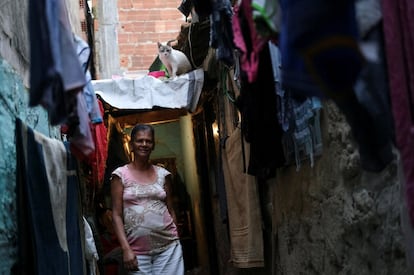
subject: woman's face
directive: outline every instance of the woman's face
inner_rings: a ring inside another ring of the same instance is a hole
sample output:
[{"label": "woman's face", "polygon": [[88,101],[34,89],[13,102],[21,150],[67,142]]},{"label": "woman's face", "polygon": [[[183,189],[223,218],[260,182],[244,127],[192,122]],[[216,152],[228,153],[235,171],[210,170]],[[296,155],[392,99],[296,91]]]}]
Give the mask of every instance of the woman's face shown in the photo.
[{"label": "woman's face", "polygon": [[145,157],[149,156],[154,148],[154,138],[150,130],[144,130],[142,131],[138,131],[134,137],[131,141],[132,150],[137,158],[137,156],[140,156]]}]

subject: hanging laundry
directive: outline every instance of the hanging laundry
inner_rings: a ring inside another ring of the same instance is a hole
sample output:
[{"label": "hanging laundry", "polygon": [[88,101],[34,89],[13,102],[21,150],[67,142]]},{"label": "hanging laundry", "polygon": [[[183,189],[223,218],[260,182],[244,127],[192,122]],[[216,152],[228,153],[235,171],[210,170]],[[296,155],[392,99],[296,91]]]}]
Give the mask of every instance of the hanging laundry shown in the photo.
[{"label": "hanging laundry", "polygon": [[289,129],[290,117],[291,113],[286,110],[291,109],[289,105],[290,101],[286,99],[286,93],[282,86],[282,81],[281,70],[282,66],[281,61],[281,55],[280,51],[279,46],[271,41],[268,42],[271,60],[275,92],[277,97],[278,120],[284,132]]},{"label": "hanging laundry", "polygon": [[241,69],[246,73],[248,82],[251,83],[257,80],[259,62],[259,56],[261,51],[266,45],[268,41],[268,38],[261,37],[257,32],[253,19],[253,13],[251,5],[251,0],[242,0],[241,3],[234,6],[233,26],[234,40],[235,47],[240,50],[240,61]]},{"label": "hanging laundry", "polygon": [[293,1],[281,0],[282,16],[282,21],[280,39],[280,47],[283,67],[282,84],[285,89],[289,89],[292,93],[304,96],[316,96],[322,98],[332,99],[344,115],[351,128],[352,134],[358,146],[361,167],[367,171],[376,172],[382,171],[393,159],[392,145],[383,133],[382,125],[378,125],[365,107],[360,102],[355,92],[355,86],[366,61],[360,50],[358,31],[354,2],[350,1],[335,2],[324,0],[313,1],[307,0],[299,0]]},{"label": "hanging laundry", "polygon": [[382,2],[383,23],[388,71],[392,109],[394,121],[397,148],[399,149],[403,170],[403,174],[405,181],[404,189],[408,213],[410,218],[411,227],[414,227],[414,81],[414,2],[410,0],[404,0],[398,1],[386,0]]},{"label": "hanging laundry", "polygon": [[216,55],[217,59],[223,63],[228,66],[232,66],[234,63],[233,52],[234,48],[233,37],[232,22],[233,12],[231,4],[229,0],[218,0],[214,2],[210,18],[210,46],[216,50]]},{"label": "hanging laundry", "polygon": [[62,123],[69,117],[75,115],[74,111],[76,107],[76,96],[82,90],[86,83],[85,76],[78,59],[76,52],[72,34],[67,10],[64,1],[58,0],[29,0],[29,22],[30,46],[30,82],[29,105],[31,107],[41,105],[47,110],[51,125],[57,125]]},{"label": "hanging laundry", "polygon": [[[94,141],[95,147],[95,153],[90,155],[90,159],[87,161],[90,165],[92,170],[90,182],[97,190],[101,188],[103,184],[106,166],[106,162],[108,155],[107,129],[104,123],[97,124],[92,124],[91,126],[92,136]],[[96,99],[98,103],[102,116],[104,112],[103,104],[100,100]]]},{"label": "hanging laundry", "polygon": [[286,164],[296,163],[296,167],[298,172],[303,160],[310,160],[310,166],[313,167],[314,163],[314,157],[322,155],[322,142],[320,124],[320,114],[321,104],[320,100],[316,97],[307,98],[300,100],[293,98],[289,93],[285,100],[290,102],[289,106],[292,107],[287,110],[290,114],[291,120],[289,129],[284,133],[282,141],[286,160]]},{"label": "hanging laundry", "polygon": [[[87,83],[83,88],[81,92],[76,95],[76,103],[77,103],[72,116],[66,120],[64,124],[61,127],[61,132],[67,136],[68,141],[70,141],[72,152],[79,160],[85,160],[89,163],[93,161],[96,154],[95,142],[93,134],[94,126],[103,123],[103,115],[98,104],[98,100],[93,86],[91,76],[88,67],[90,56],[90,49],[88,44],[78,36],[74,34],[73,37],[76,47],[78,58],[84,72]],[[95,150],[95,155],[93,153]]]},{"label": "hanging laundry", "polygon": [[88,265],[88,270],[89,272],[85,275],[99,275],[98,266],[97,262],[99,258],[92,229],[87,219],[83,216],[83,221],[85,236],[85,255]]},{"label": "hanging laundry", "polygon": [[313,1],[309,0],[281,0],[282,16],[280,39],[280,49],[282,53],[283,73],[283,85],[307,96],[317,96],[338,99],[346,97],[352,92],[353,86],[360,71],[363,61],[357,42],[358,34],[353,1],[346,1],[334,2],[326,0]]},{"label": "hanging laundry", "polygon": [[241,71],[241,85],[240,94],[237,98],[236,105],[241,114],[241,122],[242,132],[247,142],[250,142],[250,152],[249,163],[247,171],[250,175],[254,175],[263,180],[275,177],[276,173],[276,168],[281,167],[285,164],[285,160],[281,141],[283,132],[277,117],[277,97],[273,87],[268,84],[274,82],[273,77],[271,61],[268,44],[266,43],[264,48],[257,54],[261,64],[258,68],[257,79],[253,82],[248,82],[246,73]]},{"label": "hanging laundry", "polygon": [[91,55],[92,54],[89,46],[82,38],[77,35],[74,35],[74,40],[76,45],[76,49],[80,63],[85,74],[86,82],[87,82],[82,91],[82,95],[84,96],[90,120],[94,124],[103,122],[102,116],[96,98],[97,100],[96,94],[94,88],[92,84],[92,79],[91,74],[88,68]]},{"label": "hanging laundry", "polygon": [[281,83],[282,68],[281,59],[281,54],[278,46],[269,40],[269,48],[271,57],[275,91],[277,96],[278,116],[278,120],[283,130],[283,135],[282,142],[287,166],[295,162],[298,171],[302,161],[306,159],[310,160],[311,167],[313,167],[314,161],[314,157],[322,154],[322,137],[320,125],[320,111],[322,104],[319,98],[315,97],[293,97],[291,93],[284,90]]},{"label": "hanging laundry", "polygon": [[90,158],[90,156],[95,150],[95,145],[91,130],[90,124],[91,124],[88,114],[86,101],[81,92],[76,95],[76,107],[75,111],[77,115],[72,117],[72,120],[66,124],[63,124],[61,128],[61,132],[67,136],[67,140],[69,141],[72,152],[78,159],[83,160]]},{"label": "hanging laundry", "polygon": [[[395,143],[395,133],[391,108],[389,84],[387,69],[387,62],[385,56],[383,27],[382,22],[381,5],[379,0],[358,0],[356,3],[356,16],[360,34],[359,45],[365,60],[355,84],[354,89],[357,100],[363,110],[365,110],[368,117],[369,128],[371,132],[370,138],[371,152],[367,153],[373,157],[372,161],[377,164],[370,166],[373,167],[378,166],[379,170],[395,158],[392,153]],[[361,161],[366,164],[363,154]],[[379,149],[378,153],[374,152]],[[370,13],[370,16],[365,15]]]},{"label": "hanging laundry", "polygon": [[252,8],[253,14],[252,14],[254,22],[256,27],[256,31],[263,37],[275,37],[279,34],[280,30],[281,12],[279,1],[275,0],[252,0]]},{"label": "hanging laundry", "polygon": [[18,262],[16,266],[17,274],[56,275],[84,274],[85,266],[80,226],[81,214],[79,192],[79,184],[77,174],[77,161],[71,154],[67,143],[47,137],[33,130],[17,118],[15,123],[17,172],[16,177],[16,183],[18,218]]},{"label": "hanging laundry", "polygon": [[353,1],[349,1],[307,0],[281,0],[282,16],[280,39],[280,49],[282,53],[283,75],[283,85],[295,91],[306,95],[340,99],[348,96],[353,91],[353,86],[360,71],[363,61],[357,42],[358,34]]},{"label": "hanging laundry", "polygon": [[256,178],[245,173],[242,160],[244,153],[242,149],[244,145],[246,149],[247,158],[249,158],[249,144],[245,142],[239,128],[236,128],[230,135],[223,144],[223,149],[222,160],[228,210],[229,226],[229,231],[231,247],[231,260],[235,267],[241,268],[264,267],[264,251],[262,223],[262,217],[260,209],[259,193]]}]

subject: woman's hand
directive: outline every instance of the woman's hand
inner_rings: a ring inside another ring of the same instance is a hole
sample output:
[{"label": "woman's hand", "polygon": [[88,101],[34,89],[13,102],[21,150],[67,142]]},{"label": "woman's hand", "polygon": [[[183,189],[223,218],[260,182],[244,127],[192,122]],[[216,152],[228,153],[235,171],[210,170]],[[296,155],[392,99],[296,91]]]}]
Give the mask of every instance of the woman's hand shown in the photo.
[{"label": "woman's hand", "polygon": [[129,248],[129,249],[123,251],[123,258],[124,268],[131,271],[137,271],[139,270],[138,265],[137,258],[133,251]]}]

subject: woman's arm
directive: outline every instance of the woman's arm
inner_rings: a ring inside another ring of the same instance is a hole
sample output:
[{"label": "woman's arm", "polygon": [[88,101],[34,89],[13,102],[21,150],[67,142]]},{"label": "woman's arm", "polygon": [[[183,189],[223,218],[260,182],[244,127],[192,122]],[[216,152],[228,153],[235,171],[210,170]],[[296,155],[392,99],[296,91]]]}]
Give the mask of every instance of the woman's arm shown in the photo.
[{"label": "woman's arm", "polygon": [[121,179],[117,176],[113,174],[111,181],[111,188],[112,210],[112,216],[114,232],[120,244],[123,254],[123,260],[125,268],[131,270],[136,270],[138,267],[136,256],[132,250],[127,240],[124,227],[123,214],[123,187]]}]

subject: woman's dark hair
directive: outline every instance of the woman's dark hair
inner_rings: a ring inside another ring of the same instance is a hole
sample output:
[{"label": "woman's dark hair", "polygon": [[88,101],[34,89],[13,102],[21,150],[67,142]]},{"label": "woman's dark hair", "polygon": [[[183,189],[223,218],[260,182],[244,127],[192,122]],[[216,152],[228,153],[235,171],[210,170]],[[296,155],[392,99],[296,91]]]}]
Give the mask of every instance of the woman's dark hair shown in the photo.
[{"label": "woman's dark hair", "polygon": [[142,131],[150,131],[151,135],[152,133],[153,141],[155,140],[155,133],[154,129],[151,125],[147,124],[136,124],[131,131],[131,132],[130,136],[132,141],[136,134],[136,133]]}]

